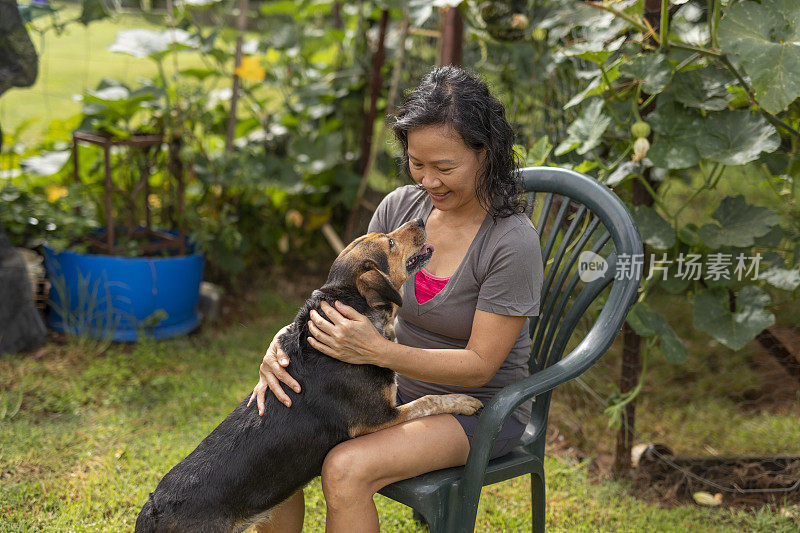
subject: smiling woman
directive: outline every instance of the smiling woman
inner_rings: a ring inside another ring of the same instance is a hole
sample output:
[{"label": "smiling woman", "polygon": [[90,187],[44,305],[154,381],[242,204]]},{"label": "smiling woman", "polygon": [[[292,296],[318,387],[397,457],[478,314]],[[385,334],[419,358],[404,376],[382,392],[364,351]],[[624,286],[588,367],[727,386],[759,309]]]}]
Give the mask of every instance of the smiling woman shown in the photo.
[{"label": "smiling woman", "polygon": [[409,170],[412,177],[429,195],[439,210],[449,211],[453,214],[462,214],[468,217],[470,213],[479,213],[480,219],[485,212],[475,193],[477,176],[486,157],[485,150],[474,151],[458,140],[457,134],[447,125],[422,127],[409,132],[409,145],[414,148],[408,150]]},{"label": "smiling woman", "polygon": [[[373,365],[397,371],[397,404],[405,404],[427,395],[464,393],[487,403],[502,387],[528,376],[527,362],[531,341],[527,333],[528,316],[538,315],[543,269],[538,232],[522,213],[519,178],[513,150],[513,134],[502,107],[482,80],[454,66],[435,68],[407,98],[394,119],[393,130],[403,149],[403,166],[415,184],[396,189],[380,203],[368,227],[374,236],[390,233],[411,219],[424,224],[430,249],[435,250],[425,272],[419,272],[404,283],[402,304],[397,311],[394,342],[384,338],[367,320],[350,306],[321,304],[321,313],[310,314],[309,344],[323,354],[354,364]],[[322,468],[322,485],[327,504],[327,531],[378,531],[380,525],[372,497],[382,486],[440,468],[464,465],[479,415],[438,414],[414,420],[343,442],[328,453]],[[259,382],[253,393],[261,413],[267,388],[287,405],[292,404],[277,380],[299,391],[299,385],[284,368],[291,363],[274,340],[262,362]],[[259,531],[299,531],[303,517],[303,495],[299,491],[274,513],[274,522],[260,526]],[[491,454],[496,457],[511,451],[522,435],[530,406],[523,405],[502,429]]]}]

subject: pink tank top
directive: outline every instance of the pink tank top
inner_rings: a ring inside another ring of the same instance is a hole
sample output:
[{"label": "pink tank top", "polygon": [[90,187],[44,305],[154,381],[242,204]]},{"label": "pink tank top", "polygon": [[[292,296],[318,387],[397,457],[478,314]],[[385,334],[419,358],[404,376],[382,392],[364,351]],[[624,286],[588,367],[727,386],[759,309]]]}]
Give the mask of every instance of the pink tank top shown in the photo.
[{"label": "pink tank top", "polygon": [[440,277],[434,276],[428,272],[423,268],[415,274],[415,290],[416,298],[419,304],[423,304],[430,300],[444,288],[450,278],[448,277]]}]

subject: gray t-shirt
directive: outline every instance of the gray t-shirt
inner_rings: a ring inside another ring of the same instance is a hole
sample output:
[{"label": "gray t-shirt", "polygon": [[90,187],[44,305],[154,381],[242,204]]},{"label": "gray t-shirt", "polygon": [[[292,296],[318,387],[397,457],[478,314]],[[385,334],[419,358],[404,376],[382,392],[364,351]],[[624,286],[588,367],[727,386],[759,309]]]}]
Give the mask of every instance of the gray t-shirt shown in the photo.
[{"label": "gray t-shirt", "polygon": [[[429,349],[448,348],[464,349],[470,337],[475,309],[503,315],[520,316],[538,316],[543,274],[539,236],[531,221],[521,214],[495,219],[487,215],[468,249],[464,258],[443,289],[425,304],[419,304],[415,295],[414,277],[409,278],[404,285],[404,299],[395,324],[397,342],[409,346]],[[413,399],[429,394],[462,393],[476,397],[486,404],[500,389],[529,375],[528,366],[531,343],[528,333],[530,320],[526,320],[512,349],[492,379],[482,387],[464,387],[429,383],[398,375],[398,386],[404,395]],[[432,202],[426,192],[408,184],[389,193],[379,205],[369,225],[369,232],[391,232],[409,220],[420,218],[426,221],[433,208]],[[531,402],[526,402],[513,413],[523,423],[529,422]]]}]

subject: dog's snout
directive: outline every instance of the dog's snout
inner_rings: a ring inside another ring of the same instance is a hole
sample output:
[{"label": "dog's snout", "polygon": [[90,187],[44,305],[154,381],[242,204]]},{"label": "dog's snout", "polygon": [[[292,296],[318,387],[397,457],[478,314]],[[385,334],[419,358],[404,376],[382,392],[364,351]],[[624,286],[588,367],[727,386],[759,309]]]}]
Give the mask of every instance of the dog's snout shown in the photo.
[{"label": "dog's snout", "polygon": [[425,226],[425,222],[422,218],[418,218],[413,222],[417,223],[415,224],[421,228],[424,228]]}]

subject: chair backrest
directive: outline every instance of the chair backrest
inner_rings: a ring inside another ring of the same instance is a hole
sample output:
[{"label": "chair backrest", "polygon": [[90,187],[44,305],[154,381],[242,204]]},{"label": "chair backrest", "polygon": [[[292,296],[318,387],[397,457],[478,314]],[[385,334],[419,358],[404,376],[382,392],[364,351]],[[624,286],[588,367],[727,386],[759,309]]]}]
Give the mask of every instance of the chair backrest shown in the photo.
[{"label": "chair backrest", "polygon": [[[533,167],[520,170],[525,189],[529,194],[529,214],[540,236],[544,273],[539,316],[531,319],[530,329],[532,348],[529,366],[532,374],[559,362],[577,325],[595,300],[612,284],[601,311],[584,340],[591,343],[591,350],[581,350],[578,363],[583,372],[605,353],[624,323],[628,311],[635,301],[642,272],[642,243],[629,211],[613,191],[593,178],[571,170],[549,167]],[[531,420],[522,443],[544,451],[544,440],[551,392],[536,398]]]}]

